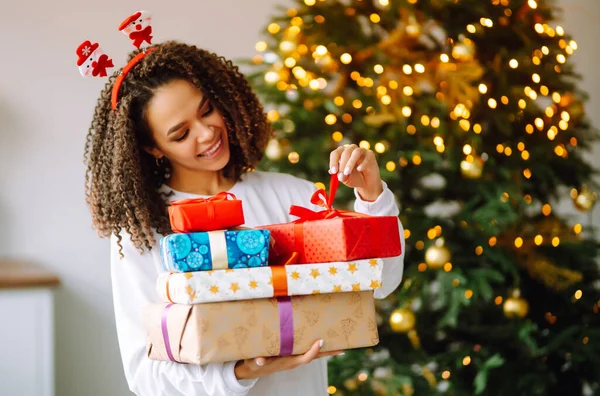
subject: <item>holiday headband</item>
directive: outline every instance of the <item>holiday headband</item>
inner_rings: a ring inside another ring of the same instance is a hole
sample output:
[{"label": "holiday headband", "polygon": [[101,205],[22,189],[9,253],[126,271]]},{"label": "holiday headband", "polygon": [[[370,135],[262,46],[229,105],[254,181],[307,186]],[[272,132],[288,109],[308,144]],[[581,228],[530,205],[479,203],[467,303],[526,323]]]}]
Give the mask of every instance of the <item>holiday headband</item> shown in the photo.
[{"label": "holiday headband", "polygon": [[[76,52],[78,57],[77,64],[79,70],[83,77],[106,77],[108,68],[114,67],[112,60],[101,50],[98,43],[91,43],[88,39],[78,46]],[[119,25],[118,30],[123,32],[133,41],[133,45],[139,49],[143,42],[150,44],[152,39],[151,14],[146,11],[140,11],[129,16]],[[113,86],[111,98],[112,109],[116,110],[118,102],[119,91],[123,81],[130,70],[142,59],[156,48],[144,48],[143,51],[129,61],[123,68],[116,80]]]}]

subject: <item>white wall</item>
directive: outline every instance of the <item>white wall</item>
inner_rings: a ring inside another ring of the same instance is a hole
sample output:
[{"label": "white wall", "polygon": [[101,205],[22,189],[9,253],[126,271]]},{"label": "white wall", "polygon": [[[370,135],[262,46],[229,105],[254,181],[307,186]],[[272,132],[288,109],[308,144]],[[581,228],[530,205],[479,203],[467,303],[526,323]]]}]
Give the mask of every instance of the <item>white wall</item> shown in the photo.
[{"label": "white wall", "polygon": [[[587,114],[596,128],[600,129],[600,77],[598,73],[598,65],[600,65],[600,44],[597,40],[600,36],[600,26],[597,21],[600,16],[600,0],[560,0],[559,3],[564,10],[561,23],[567,32],[573,36],[577,43],[579,48],[570,59],[576,65],[576,71],[581,74],[583,78],[581,85],[589,94],[589,100],[586,105]],[[583,214],[574,210],[571,200],[567,198],[560,206],[560,211],[573,213],[573,218],[585,225],[590,224],[600,225],[600,204],[596,205],[593,211]],[[600,168],[600,143],[597,142],[587,157],[596,168]],[[600,237],[600,233],[596,232],[596,238]]]},{"label": "white wall", "polygon": [[[121,20],[139,7],[153,11],[155,40],[177,39],[197,44],[231,58],[248,57],[254,54],[254,44],[259,38],[259,32],[276,4],[286,4],[283,0],[236,1],[232,0],[184,2],[169,1],[125,2],[113,0],[85,4],[71,0],[49,1],[32,1],[3,2],[0,10],[0,255],[27,257],[55,270],[61,276],[63,284],[56,294],[57,396],[129,395],[123,375],[114,328],[109,272],[109,249],[107,241],[98,239],[91,227],[90,215],[84,202],[83,185],[84,168],[82,162],[84,141],[98,94],[104,84],[102,80],[83,80],[76,69],[75,48],[84,39],[97,41],[118,66],[122,66],[127,52],[132,48],[128,39],[116,29]],[[595,125],[599,127],[600,79],[595,71],[600,59],[597,40],[600,35],[600,2],[596,0],[562,0],[566,10],[564,26],[577,38],[580,49],[573,58],[584,75],[584,83],[591,96],[588,111]],[[595,165],[600,167],[600,146],[596,146]],[[593,214],[597,224],[600,217],[599,205]]]},{"label": "white wall", "polygon": [[185,2],[155,0],[143,2],[116,1],[84,2],[70,0],[37,1],[0,1],[0,255],[26,256],[60,273],[63,283],[56,295],[56,379],[58,396],[117,396],[129,394],[122,370],[115,332],[109,274],[109,246],[107,241],[96,237],[84,198],[83,186],[84,168],[82,163],[84,143],[97,97],[105,80],[81,78],[77,69],[75,49],[85,39],[96,41],[113,59],[116,67],[124,66],[126,54],[133,48],[129,39],[116,29],[123,19],[140,8],[152,11],[155,42],[177,39],[199,45],[230,58],[251,57],[263,26],[278,0],[241,1],[230,0]]}]

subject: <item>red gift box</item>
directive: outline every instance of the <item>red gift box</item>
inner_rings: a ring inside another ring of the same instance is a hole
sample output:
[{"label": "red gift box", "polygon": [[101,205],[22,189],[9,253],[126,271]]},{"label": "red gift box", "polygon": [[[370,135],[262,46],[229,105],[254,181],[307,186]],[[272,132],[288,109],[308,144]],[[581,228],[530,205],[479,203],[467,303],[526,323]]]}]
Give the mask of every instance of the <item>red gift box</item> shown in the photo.
[{"label": "red gift box", "polygon": [[195,198],[172,201],[168,209],[172,231],[180,233],[203,232],[233,228],[245,224],[242,206],[242,201],[237,199],[232,193],[222,192],[208,199],[200,198]]},{"label": "red gift box", "polygon": [[365,214],[334,209],[332,205],[339,182],[335,174],[331,179],[329,196],[322,188],[315,192],[311,199],[311,203],[327,208],[322,211],[316,212],[306,208],[293,205],[290,209],[290,214],[300,217],[296,221],[289,223],[270,225],[259,227],[269,230],[275,242],[271,247],[270,256],[270,264],[277,264],[292,260],[298,263],[314,263],[344,261],[373,258],[395,257],[401,255],[401,247],[398,223],[398,218],[394,216],[370,216]]}]

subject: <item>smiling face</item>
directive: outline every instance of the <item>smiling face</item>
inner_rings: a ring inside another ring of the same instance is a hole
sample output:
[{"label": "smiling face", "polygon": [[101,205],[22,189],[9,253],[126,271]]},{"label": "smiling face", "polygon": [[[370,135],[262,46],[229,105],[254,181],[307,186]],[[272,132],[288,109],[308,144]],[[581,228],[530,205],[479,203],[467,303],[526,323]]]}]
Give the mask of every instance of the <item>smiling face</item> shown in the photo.
[{"label": "smiling face", "polygon": [[154,95],[147,105],[146,112],[147,121],[151,131],[155,146],[146,150],[156,158],[165,157],[169,160],[174,173],[187,173],[182,171],[220,171],[228,164],[230,157],[230,151],[226,125],[222,116],[213,105],[208,97],[204,95],[197,87],[185,80],[174,80],[156,89]]},{"label": "smiling face", "polygon": [[150,25],[151,19],[150,15],[144,12],[141,12],[141,14],[137,19],[130,22],[127,26],[123,28],[123,32],[124,32],[128,35],[131,33],[145,29],[146,27]]},{"label": "smiling face", "polygon": [[81,74],[83,77],[87,77],[91,76],[94,68],[93,63],[98,61],[99,57],[103,54],[102,49],[98,48],[92,52],[86,60],[80,67],[79,65],[79,70]]}]

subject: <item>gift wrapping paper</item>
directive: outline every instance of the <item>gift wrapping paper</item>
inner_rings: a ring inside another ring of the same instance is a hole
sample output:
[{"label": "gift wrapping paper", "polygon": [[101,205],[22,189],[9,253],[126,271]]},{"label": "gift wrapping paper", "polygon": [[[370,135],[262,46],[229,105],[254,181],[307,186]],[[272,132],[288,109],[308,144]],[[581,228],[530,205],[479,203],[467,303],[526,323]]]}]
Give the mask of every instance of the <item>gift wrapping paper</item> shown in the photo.
[{"label": "gift wrapping paper", "polygon": [[222,230],[236,227],[244,224],[244,218],[242,206],[242,201],[237,199],[232,193],[222,192],[208,199],[202,198],[195,198],[172,201],[168,209],[171,227],[174,232],[185,233],[204,231]]},{"label": "gift wrapping paper", "polygon": [[373,290],[381,287],[383,263],[381,259],[370,259],[345,262],[272,266],[255,268],[181,273],[161,273],[157,281],[157,290],[163,301],[181,304],[194,304],[286,296],[318,294]]},{"label": "gift wrapping paper", "polygon": [[321,352],[375,346],[379,341],[372,291],[359,292],[313,295],[190,305],[180,304],[153,304],[144,309],[144,323],[147,334],[147,355],[150,359],[186,363],[201,364],[241,360],[258,357],[294,355],[305,353],[319,338],[325,340]]},{"label": "gift wrapping paper", "polygon": [[160,249],[161,259],[165,270],[172,272],[180,272],[203,271],[222,269],[253,268],[267,265],[269,254],[270,232],[266,230],[243,229],[245,230],[234,230],[203,232],[184,234],[172,234],[160,239]]},{"label": "gift wrapping paper", "polygon": [[358,260],[373,257],[395,257],[401,255],[401,248],[398,222],[398,218],[394,216],[366,216],[364,217],[348,217],[270,225],[259,227],[269,230],[274,240],[270,253],[273,261],[284,260],[294,253],[298,254],[298,263],[317,263]]}]

